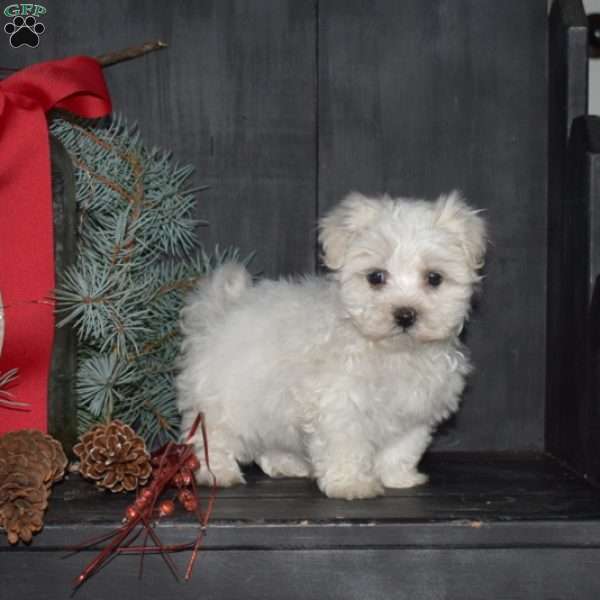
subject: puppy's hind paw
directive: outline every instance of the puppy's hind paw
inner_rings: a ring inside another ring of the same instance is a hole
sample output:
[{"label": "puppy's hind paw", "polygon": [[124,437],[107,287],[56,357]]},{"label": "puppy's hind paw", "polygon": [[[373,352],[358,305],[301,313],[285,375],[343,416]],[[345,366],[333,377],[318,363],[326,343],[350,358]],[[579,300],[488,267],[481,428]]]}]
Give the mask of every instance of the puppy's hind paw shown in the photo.
[{"label": "puppy's hind paw", "polygon": [[310,465],[300,457],[293,454],[284,452],[271,451],[263,454],[256,461],[264,473],[271,477],[309,477],[311,472]]}]

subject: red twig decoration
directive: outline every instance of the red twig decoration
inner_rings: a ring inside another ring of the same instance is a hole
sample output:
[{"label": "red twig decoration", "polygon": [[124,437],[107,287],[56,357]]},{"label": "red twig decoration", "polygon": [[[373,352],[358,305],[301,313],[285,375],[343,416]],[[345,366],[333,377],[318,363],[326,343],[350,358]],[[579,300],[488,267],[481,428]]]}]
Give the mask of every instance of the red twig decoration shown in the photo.
[{"label": "red twig decoration", "polygon": [[[188,563],[184,578],[189,581],[198,554],[204,539],[216,496],[216,481],[210,467],[207,436],[203,414],[201,412],[195,420],[185,443],[169,442],[152,454],[154,469],[150,483],[138,492],[135,502],[127,508],[123,525],[115,531],[86,542],[72,549],[77,552],[106,541],[110,540],[106,547],[90,562],[77,578],[74,584],[76,588],[80,586],[104,565],[106,561],[119,554],[140,554],[140,577],[143,569],[144,555],[160,553],[176,579],[180,579],[177,568],[169,553],[191,550],[192,554]],[[196,514],[200,527],[194,542],[176,545],[166,545],[162,544],[155,529],[156,522],[162,517],[171,515],[175,509],[175,499],[179,501],[186,510]],[[193,473],[202,466],[190,441],[200,427],[203,437],[204,463],[212,479],[212,483],[206,509],[202,509]],[[169,486],[176,489],[174,499],[159,500],[163,493]],[[143,543],[139,545],[133,545],[142,532],[145,533]],[[153,544],[148,546],[148,538],[152,539]]]}]

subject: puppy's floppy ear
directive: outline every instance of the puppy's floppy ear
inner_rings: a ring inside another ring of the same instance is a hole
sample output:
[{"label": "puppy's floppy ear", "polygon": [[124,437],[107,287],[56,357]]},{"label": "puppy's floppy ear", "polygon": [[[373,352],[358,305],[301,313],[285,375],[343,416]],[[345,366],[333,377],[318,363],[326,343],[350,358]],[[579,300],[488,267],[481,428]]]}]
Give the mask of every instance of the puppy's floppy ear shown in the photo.
[{"label": "puppy's floppy ear", "polygon": [[469,266],[474,270],[481,268],[484,262],[484,257],[487,241],[487,228],[484,220],[479,214],[481,210],[475,210],[468,206],[459,192],[455,190],[449,194],[440,196],[435,204],[436,218],[436,224],[451,232],[457,236],[466,256]]},{"label": "puppy's floppy ear", "polygon": [[365,196],[357,192],[351,192],[332,210],[320,220],[319,227],[320,232],[319,236],[323,249],[323,262],[331,270],[341,269],[350,242],[356,233],[373,222],[382,211],[382,202]]}]

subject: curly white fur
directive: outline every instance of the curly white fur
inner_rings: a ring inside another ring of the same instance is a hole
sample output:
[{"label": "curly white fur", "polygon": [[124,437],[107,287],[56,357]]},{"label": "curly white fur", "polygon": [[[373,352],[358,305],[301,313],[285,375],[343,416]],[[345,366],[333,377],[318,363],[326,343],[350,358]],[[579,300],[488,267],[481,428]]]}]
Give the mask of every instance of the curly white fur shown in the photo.
[{"label": "curly white fur", "polygon": [[[469,311],[470,300],[483,258],[486,240],[484,221],[455,192],[434,202],[384,197],[375,199],[352,193],[319,223],[325,263],[333,274],[296,280],[262,281],[254,286],[245,268],[232,262],[222,266],[192,294],[182,313],[183,344],[177,398],[186,433],[200,410],[206,415],[212,468],[221,487],[244,482],[239,465],[254,461],[270,476],[313,477],[326,496],[350,499],[381,495],[385,487],[411,487],[427,480],[416,468],[437,424],[456,411],[470,364],[458,337]],[[399,323],[398,310],[408,308],[415,314],[414,323]],[[368,281],[368,274],[381,271],[386,282],[376,285]],[[427,278],[433,271],[443,278],[436,287]],[[206,482],[207,473],[198,471],[198,482]]]}]

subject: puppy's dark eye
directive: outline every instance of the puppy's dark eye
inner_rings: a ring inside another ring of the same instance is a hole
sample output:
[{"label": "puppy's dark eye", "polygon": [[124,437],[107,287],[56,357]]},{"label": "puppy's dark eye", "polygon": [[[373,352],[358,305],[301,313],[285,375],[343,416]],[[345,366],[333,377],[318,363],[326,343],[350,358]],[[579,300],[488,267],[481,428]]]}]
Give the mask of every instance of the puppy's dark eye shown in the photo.
[{"label": "puppy's dark eye", "polygon": [[427,274],[427,283],[432,287],[437,287],[442,283],[443,279],[443,278],[441,274],[437,272],[432,271]]},{"label": "puppy's dark eye", "polygon": [[386,271],[376,270],[378,271],[373,271],[367,274],[367,280],[371,286],[376,287],[380,287],[386,283]]}]

